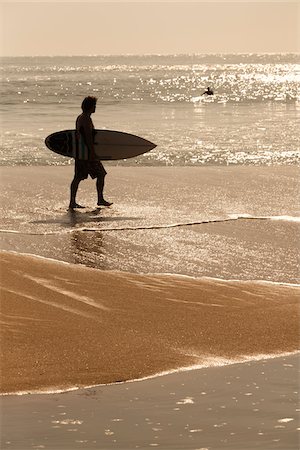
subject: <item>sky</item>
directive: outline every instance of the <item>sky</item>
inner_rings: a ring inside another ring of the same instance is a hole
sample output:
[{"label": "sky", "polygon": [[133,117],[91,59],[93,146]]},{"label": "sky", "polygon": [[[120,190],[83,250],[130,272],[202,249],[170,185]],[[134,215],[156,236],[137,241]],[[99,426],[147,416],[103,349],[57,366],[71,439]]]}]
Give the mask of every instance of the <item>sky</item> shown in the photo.
[{"label": "sky", "polygon": [[300,52],[300,2],[271,0],[265,1],[252,1],[236,0],[179,2],[169,1],[129,1],[120,0],[107,2],[99,1],[67,1],[63,2],[51,1],[16,2],[3,0],[0,4],[1,23],[0,40],[0,56],[64,55],[155,54],[202,53],[265,53]]}]

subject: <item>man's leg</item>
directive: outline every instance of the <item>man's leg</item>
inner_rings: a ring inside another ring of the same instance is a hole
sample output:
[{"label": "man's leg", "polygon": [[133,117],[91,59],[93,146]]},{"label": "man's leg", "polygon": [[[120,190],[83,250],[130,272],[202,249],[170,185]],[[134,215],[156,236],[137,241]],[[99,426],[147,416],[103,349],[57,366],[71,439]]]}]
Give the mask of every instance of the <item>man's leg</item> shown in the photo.
[{"label": "man's leg", "polygon": [[74,176],[74,178],[71,184],[70,189],[70,201],[69,208],[73,209],[76,208],[82,208],[84,207],[76,203],[76,196],[81,179]]},{"label": "man's leg", "polygon": [[104,185],[104,181],[105,177],[106,174],[102,174],[101,177],[99,174],[97,177],[96,186],[97,190],[98,200],[97,205],[100,206],[108,206],[112,205],[112,203],[105,200],[103,196]]}]

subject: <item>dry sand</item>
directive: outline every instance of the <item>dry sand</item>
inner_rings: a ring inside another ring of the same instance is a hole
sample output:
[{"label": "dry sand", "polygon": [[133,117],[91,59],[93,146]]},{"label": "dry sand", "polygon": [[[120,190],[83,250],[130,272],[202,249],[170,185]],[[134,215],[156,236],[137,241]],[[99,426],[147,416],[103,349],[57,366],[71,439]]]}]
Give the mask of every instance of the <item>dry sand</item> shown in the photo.
[{"label": "dry sand", "polygon": [[71,265],[30,256],[1,252],[1,284],[2,289],[1,322],[1,340],[2,362],[1,392],[10,392],[92,385],[135,379],[155,374],[159,372],[197,364],[211,364],[213,359],[233,359],[265,354],[273,354],[298,350],[299,341],[299,287],[262,283],[225,281],[161,275],[142,275],[114,272],[105,272],[80,266]]}]

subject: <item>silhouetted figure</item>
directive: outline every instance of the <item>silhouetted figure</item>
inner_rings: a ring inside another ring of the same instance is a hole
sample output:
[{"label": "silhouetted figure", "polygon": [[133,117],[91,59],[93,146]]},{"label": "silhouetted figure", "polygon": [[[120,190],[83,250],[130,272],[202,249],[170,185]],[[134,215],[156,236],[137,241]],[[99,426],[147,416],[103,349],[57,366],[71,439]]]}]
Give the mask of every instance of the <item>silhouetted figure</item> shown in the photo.
[{"label": "silhouetted figure", "polygon": [[96,111],[96,106],[97,98],[88,96],[84,99],[81,106],[83,113],[77,117],[76,122],[77,140],[81,135],[89,152],[89,159],[85,160],[75,159],[75,171],[74,178],[70,186],[71,192],[69,208],[72,209],[84,207],[76,203],[76,196],[80,181],[87,179],[90,174],[91,179],[96,179],[96,185],[98,198],[97,205],[100,206],[109,206],[112,204],[104,199],[103,195],[104,183],[104,179],[107,173],[100,161],[95,160],[94,142],[94,126],[90,115]]},{"label": "silhouetted figure", "polygon": [[209,88],[211,87],[207,87],[207,90],[205,92],[204,91],[202,95],[214,95],[214,92]]}]

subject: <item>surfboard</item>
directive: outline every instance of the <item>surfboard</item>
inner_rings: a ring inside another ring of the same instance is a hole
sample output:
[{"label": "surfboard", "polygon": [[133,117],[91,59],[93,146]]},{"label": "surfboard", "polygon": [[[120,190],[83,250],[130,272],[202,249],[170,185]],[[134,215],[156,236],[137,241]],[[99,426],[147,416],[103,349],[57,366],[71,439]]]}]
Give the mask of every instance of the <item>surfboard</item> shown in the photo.
[{"label": "surfboard", "polygon": [[[141,137],[131,134],[123,132],[110,130],[102,130],[96,129],[94,132],[94,139],[95,157],[99,160],[116,160],[132,158],[147,152],[155,148],[155,144]],[[45,144],[47,148],[56,153],[64,156],[84,160],[89,160],[89,151],[82,137],[77,135],[76,130],[65,130],[50,134],[45,140]]]}]

